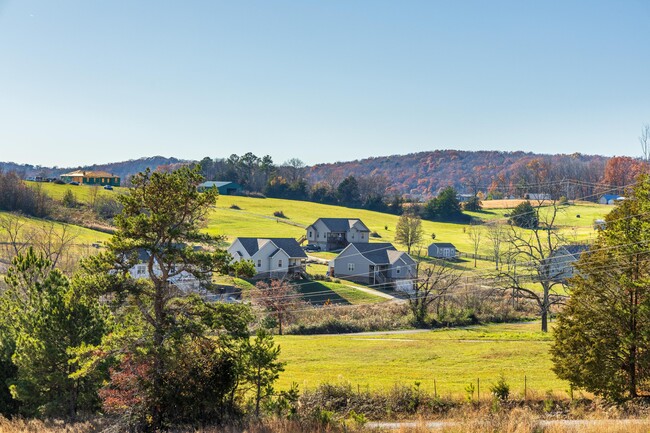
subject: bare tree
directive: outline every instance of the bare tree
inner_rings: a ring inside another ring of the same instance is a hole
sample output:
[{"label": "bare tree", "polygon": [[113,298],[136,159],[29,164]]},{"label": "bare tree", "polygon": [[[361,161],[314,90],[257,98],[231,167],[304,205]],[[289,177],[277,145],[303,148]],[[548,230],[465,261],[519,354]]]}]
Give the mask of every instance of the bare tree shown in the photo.
[{"label": "bare tree", "polygon": [[482,239],[483,229],[475,224],[471,224],[466,233],[470,239],[472,244],[474,255],[474,267],[477,268],[477,258],[481,240]]},{"label": "bare tree", "polygon": [[419,216],[408,213],[404,213],[400,217],[396,226],[395,239],[398,242],[406,246],[409,255],[411,251],[411,248],[422,241],[423,233],[421,220]]},{"label": "bare tree", "polygon": [[639,136],[639,140],[641,147],[644,160],[648,165],[650,157],[650,124],[644,124],[642,128],[641,135]]},{"label": "bare tree", "polygon": [[288,173],[288,180],[292,183],[302,179],[304,171],[306,166],[304,162],[298,158],[292,158],[284,162],[283,167]]},{"label": "bare tree", "polygon": [[[556,265],[554,259],[560,246],[566,241],[558,232],[556,222],[559,210],[559,204],[554,200],[549,207],[539,205],[535,207],[539,220],[537,225],[524,229],[512,225],[507,232],[506,241],[509,245],[511,253],[511,259],[515,264],[506,271],[498,271],[496,283],[506,290],[512,290],[517,296],[534,301],[538,306],[541,318],[541,331],[548,332],[548,316],[553,306],[564,301],[565,297],[556,291],[557,287],[563,284],[564,267]],[[538,285],[541,290],[535,290],[532,285]]]},{"label": "bare tree", "polygon": [[497,222],[493,222],[486,225],[486,235],[489,240],[491,244],[491,248],[495,259],[495,269],[499,270],[503,253],[501,249],[501,245],[504,241],[506,237],[507,233],[505,226],[501,223]]},{"label": "bare tree", "polygon": [[95,185],[91,186],[89,191],[88,202],[89,206],[93,209],[95,208],[96,203],[100,188],[99,185]]},{"label": "bare tree", "polygon": [[279,336],[283,334],[283,325],[294,317],[294,312],[304,304],[298,293],[292,285],[286,281],[280,280],[272,280],[270,285],[264,282],[257,282],[256,289],[252,293],[254,302],[263,307],[277,320]]},{"label": "bare tree", "polygon": [[27,221],[16,215],[10,214],[0,215],[0,238],[6,249],[7,259],[10,259],[19,254],[31,244],[32,236],[32,232],[25,228],[26,222]]},{"label": "bare tree", "polygon": [[53,222],[49,222],[42,225],[34,233],[32,241],[34,245],[52,264],[52,268],[58,267],[65,271],[71,272],[76,260],[71,260],[70,250],[79,234],[73,232],[69,226],[65,224],[56,224]]},{"label": "bare tree", "polygon": [[413,314],[415,323],[419,325],[425,325],[427,316],[430,307],[433,303],[441,299],[452,289],[457,285],[460,280],[462,273],[443,262],[435,261],[429,264],[418,264],[418,268],[417,273],[418,277],[413,286],[413,291],[408,294],[408,302],[409,308]]}]

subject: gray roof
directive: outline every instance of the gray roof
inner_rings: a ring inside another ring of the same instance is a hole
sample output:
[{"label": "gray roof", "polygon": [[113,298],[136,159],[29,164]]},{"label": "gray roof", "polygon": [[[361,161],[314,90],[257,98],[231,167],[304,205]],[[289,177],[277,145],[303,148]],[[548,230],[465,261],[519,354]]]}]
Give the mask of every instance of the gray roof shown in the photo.
[{"label": "gray roof", "polygon": [[236,239],[238,239],[251,257],[253,255],[268,241],[271,241],[278,249],[271,254],[275,255],[279,250],[283,250],[291,258],[307,258],[307,256],[296,240],[293,238],[249,238],[241,237]]},{"label": "gray roof", "polygon": [[368,232],[367,226],[358,218],[319,218],[319,220],[323,222],[328,229],[333,232],[345,232],[351,228],[356,222],[360,222],[366,229]]},{"label": "gray roof", "polygon": [[451,243],[437,242],[437,243],[435,242],[430,245],[430,246],[434,246],[434,245],[439,248],[455,248],[455,246]]},{"label": "gray roof", "polygon": [[352,243],[351,245],[355,247],[363,257],[375,264],[388,264],[393,263],[396,259],[389,254],[388,251],[396,251],[395,247],[389,243]]},{"label": "gray roof", "polygon": [[[570,254],[577,260],[583,252],[588,250],[589,249],[589,245],[579,244],[574,244],[570,245],[565,245],[561,247],[566,251],[566,253]],[[560,251],[558,254],[562,254]]]}]

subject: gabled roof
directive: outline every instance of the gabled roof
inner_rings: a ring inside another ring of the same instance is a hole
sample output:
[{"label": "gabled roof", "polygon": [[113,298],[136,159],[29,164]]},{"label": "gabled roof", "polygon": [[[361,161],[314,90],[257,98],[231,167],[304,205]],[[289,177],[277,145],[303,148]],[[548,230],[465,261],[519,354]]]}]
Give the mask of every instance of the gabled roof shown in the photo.
[{"label": "gabled roof", "polygon": [[455,246],[451,243],[437,242],[433,242],[435,243],[430,244],[430,246],[434,246],[434,245],[439,248],[455,248]]},{"label": "gabled roof", "polygon": [[360,223],[363,227],[362,231],[369,231],[368,227],[358,218],[320,218],[311,225],[316,224],[319,220],[323,222],[328,229],[333,232],[345,232],[351,228],[357,223]]},{"label": "gabled roof", "polygon": [[399,253],[391,243],[352,243],[350,245],[354,247],[360,254],[374,264],[390,264],[395,262],[399,257],[394,253]]},{"label": "gabled roof", "polygon": [[307,258],[307,256],[296,240],[293,238],[251,238],[241,237],[237,238],[250,256],[252,256],[260,250],[265,245],[269,242],[271,242],[277,247],[272,253],[274,256],[279,250],[283,250],[290,258]]},{"label": "gabled roof", "polygon": [[556,251],[557,255],[564,256],[570,254],[574,259],[578,260],[581,254],[589,249],[589,245],[579,244],[573,244],[569,245],[564,245],[560,247],[563,251]]}]

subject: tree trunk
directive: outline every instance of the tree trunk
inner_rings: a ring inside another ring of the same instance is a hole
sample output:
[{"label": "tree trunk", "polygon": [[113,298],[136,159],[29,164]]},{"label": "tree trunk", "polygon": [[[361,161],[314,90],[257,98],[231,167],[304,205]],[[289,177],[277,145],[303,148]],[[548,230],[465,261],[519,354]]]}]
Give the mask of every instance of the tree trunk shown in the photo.
[{"label": "tree trunk", "polygon": [[544,332],[548,332],[548,326],[547,319],[548,313],[547,309],[543,308],[541,314],[541,331]]}]

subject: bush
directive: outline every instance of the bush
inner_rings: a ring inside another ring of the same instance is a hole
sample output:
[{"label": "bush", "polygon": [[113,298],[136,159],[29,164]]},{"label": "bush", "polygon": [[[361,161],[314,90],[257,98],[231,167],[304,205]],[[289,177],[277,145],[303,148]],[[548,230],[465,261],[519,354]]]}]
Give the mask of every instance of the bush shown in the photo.
[{"label": "bush", "polygon": [[381,238],[381,236],[378,232],[374,231],[373,230],[370,234],[370,237],[377,238]]},{"label": "bush", "polygon": [[507,382],[505,378],[503,373],[502,373],[496,383],[490,386],[490,390],[492,394],[496,399],[501,401],[505,401],[509,398],[510,392],[510,386]]},{"label": "bush", "polygon": [[287,218],[285,214],[284,214],[282,210],[278,210],[273,213],[274,216],[280,218]]},{"label": "bush", "polygon": [[241,208],[236,204],[232,204],[230,207],[230,209],[239,210],[241,210]]},{"label": "bush", "polygon": [[67,189],[63,196],[62,201],[63,205],[68,208],[75,208],[77,205],[77,201],[76,196],[72,191],[71,189]]},{"label": "bush", "polygon": [[523,228],[532,229],[537,228],[539,221],[537,211],[531,204],[529,201],[525,201],[516,206],[510,214],[509,221],[510,224]]},{"label": "bush", "polygon": [[119,202],[113,198],[102,196],[98,196],[95,205],[95,210],[100,217],[106,220],[111,220],[122,211],[123,206]]}]

